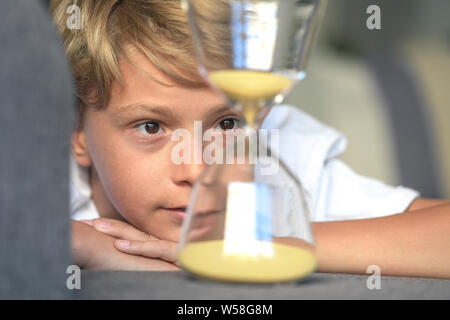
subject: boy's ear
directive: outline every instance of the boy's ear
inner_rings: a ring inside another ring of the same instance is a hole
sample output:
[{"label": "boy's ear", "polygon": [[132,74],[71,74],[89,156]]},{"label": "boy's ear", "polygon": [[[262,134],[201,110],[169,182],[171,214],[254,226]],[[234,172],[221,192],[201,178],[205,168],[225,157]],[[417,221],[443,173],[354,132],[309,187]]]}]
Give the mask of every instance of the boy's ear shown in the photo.
[{"label": "boy's ear", "polygon": [[71,140],[71,151],[73,156],[79,165],[86,167],[87,167],[91,166],[92,162],[86,141],[86,137],[84,131],[85,130],[75,130],[72,135]]}]

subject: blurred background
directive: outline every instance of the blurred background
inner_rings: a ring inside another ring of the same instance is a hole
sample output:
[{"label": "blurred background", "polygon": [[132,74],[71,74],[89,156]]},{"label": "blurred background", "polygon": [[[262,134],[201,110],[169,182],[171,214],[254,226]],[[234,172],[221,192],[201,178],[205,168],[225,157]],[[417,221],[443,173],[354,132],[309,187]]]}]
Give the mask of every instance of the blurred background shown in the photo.
[{"label": "blurred background", "polygon": [[[328,4],[324,21],[307,68],[307,76],[289,95],[287,102],[295,105],[346,135],[348,142],[347,150],[341,158],[360,174],[376,178],[390,184],[407,186],[420,191],[423,197],[450,198],[450,96],[450,0],[398,0],[394,1],[356,0],[330,0]],[[369,5],[378,5],[381,10],[381,30],[369,30],[366,25],[369,15],[366,10]]]}]

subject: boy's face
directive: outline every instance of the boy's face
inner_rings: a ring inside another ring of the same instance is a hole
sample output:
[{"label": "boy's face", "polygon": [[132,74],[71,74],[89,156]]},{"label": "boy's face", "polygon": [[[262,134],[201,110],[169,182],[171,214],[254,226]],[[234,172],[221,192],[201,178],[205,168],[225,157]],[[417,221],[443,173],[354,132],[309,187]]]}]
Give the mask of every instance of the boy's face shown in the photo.
[{"label": "boy's face", "polygon": [[[106,109],[98,111],[87,108],[84,117],[84,128],[75,135],[80,152],[73,155],[82,166],[93,166],[91,185],[93,189],[93,198],[99,211],[111,208],[136,227],[161,239],[177,241],[179,236],[185,208],[188,204],[192,186],[205,166],[200,164],[175,164],[171,159],[172,148],[179,142],[170,140],[172,132],[179,128],[187,129],[191,134],[192,144],[194,135],[194,120],[201,120],[203,129],[214,128],[225,129],[234,124],[233,119],[239,119],[239,113],[226,107],[221,97],[208,88],[188,88],[180,86],[159,71],[141,54],[134,52],[131,57],[136,65],[158,80],[173,85],[169,87],[158,83],[124,59],[120,60],[120,67],[123,77],[123,87],[113,83],[110,101]],[[110,212],[105,214],[111,216]]]}]

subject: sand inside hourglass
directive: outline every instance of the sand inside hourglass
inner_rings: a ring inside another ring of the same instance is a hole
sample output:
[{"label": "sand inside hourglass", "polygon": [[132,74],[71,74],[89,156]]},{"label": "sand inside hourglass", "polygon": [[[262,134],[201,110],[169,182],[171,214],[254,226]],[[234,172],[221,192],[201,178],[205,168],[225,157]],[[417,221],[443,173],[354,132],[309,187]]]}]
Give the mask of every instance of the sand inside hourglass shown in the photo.
[{"label": "sand inside hourglass", "polygon": [[271,243],[274,253],[272,257],[262,256],[255,257],[247,255],[226,255],[223,253],[224,249],[224,240],[213,240],[192,243],[186,246],[186,248],[181,252],[179,260],[181,265],[192,273],[196,275],[211,279],[234,282],[262,283],[285,282],[297,280],[309,275],[316,267],[316,260],[314,255],[310,250],[301,248],[291,245],[276,243]]},{"label": "sand inside hourglass", "polygon": [[[249,183],[245,188],[240,188],[240,193],[232,192],[231,184],[228,189],[227,202],[226,222],[225,229],[236,232],[225,232],[223,240],[196,241],[187,244],[180,253],[179,261],[182,266],[194,274],[204,277],[223,281],[265,283],[291,281],[302,278],[315,270],[316,262],[313,247],[301,239],[289,238],[272,238],[272,235],[261,237],[255,236],[255,231],[258,227],[256,221],[261,212],[266,212],[266,219],[272,219],[268,208],[261,207],[261,198],[268,198],[255,193],[255,184]],[[210,73],[210,80],[231,99],[240,102],[243,114],[247,121],[247,125],[253,128],[261,101],[268,101],[291,86],[291,80],[280,75],[262,72],[238,70],[225,70]],[[251,205],[260,202],[260,208]]]},{"label": "sand inside hourglass", "polygon": [[281,75],[271,73],[246,70],[223,70],[210,72],[210,79],[214,85],[218,87],[222,92],[230,98],[239,102],[242,107],[243,114],[249,126],[253,127],[260,104],[270,100],[291,86],[292,82],[291,80]]}]

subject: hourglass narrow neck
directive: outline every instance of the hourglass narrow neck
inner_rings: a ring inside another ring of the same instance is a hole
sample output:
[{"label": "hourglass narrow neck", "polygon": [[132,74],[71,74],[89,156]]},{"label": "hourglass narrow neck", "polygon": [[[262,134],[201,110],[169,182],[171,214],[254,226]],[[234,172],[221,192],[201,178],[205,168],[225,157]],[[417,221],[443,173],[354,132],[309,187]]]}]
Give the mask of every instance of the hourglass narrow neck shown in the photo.
[{"label": "hourglass narrow neck", "polygon": [[238,101],[232,101],[237,107],[241,112],[244,120],[243,127],[246,129],[250,129],[256,131],[260,129],[263,121],[265,117],[268,113],[273,103],[274,102],[264,99],[241,99]]}]

